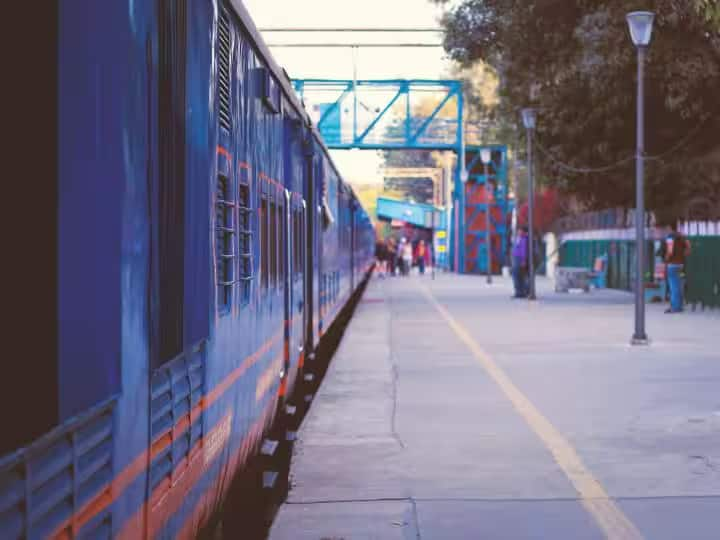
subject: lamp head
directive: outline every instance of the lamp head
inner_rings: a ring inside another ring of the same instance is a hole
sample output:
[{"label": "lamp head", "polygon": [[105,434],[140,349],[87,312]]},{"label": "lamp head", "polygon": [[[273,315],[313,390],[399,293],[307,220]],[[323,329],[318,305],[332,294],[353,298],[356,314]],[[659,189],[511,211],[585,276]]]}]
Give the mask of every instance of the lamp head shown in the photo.
[{"label": "lamp head", "polygon": [[534,130],[536,126],[536,113],[535,109],[530,108],[522,109],[522,116],[524,127],[529,130]]},{"label": "lamp head", "polygon": [[487,148],[483,148],[480,152],[480,157],[483,164],[488,165],[491,161],[492,156],[491,154],[491,150]]},{"label": "lamp head", "polygon": [[655,13],[644,11],[637,11],[626,14],[628,25],[632,41],[636,47],[645,47],[649,46],[651,40]]}]

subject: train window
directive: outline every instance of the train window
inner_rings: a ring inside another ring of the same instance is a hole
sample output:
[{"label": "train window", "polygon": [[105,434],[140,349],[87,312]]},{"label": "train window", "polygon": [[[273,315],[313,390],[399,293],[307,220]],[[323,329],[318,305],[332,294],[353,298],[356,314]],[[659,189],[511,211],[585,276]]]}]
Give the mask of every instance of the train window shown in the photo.
[{"label": "train window", "polygon": [[286,258],[288,246],[287,245],[287,218],[285,205],[282,203],[279,207],[280,215],[279,249],[279,262],[278,260],[280,286],[284,287],[286,274],[285,269]]},{"label": "train window", "polygon": [[349,235],[348,236],[349,228],[349,215],[347,207],[346,208],[345,215],[344,236],[344,247],[348,247],[348,243]]},{"label": "train window", "polygon": [[302,210],[298,210],[297,218],[298,220],[298,266],[298,273],[305,271],[304,264],[305,264],[305,260],[303,256],[303,247],[305,240],[305,227],[303,224]]},{"label": "train window", "polygon": [[[185,2],[162,2],[162,22],[159,27],[159,67],[158,90],[159,97],[164,106],[158,109],[159,190],[158,255],[159,344],[157,361],[162,364],[173,359],[183,351],[186,337],[185,332],[186,229],[187,225],[186,204],[188,192],[193,193],[187,181],[185,156],[186,150],[186,85],[187,11]],[[188,269],[188,278],[194,273]],[[189,317],[193,310],[188,310]]]},{"label": "train window", "polygon": [[238,191],[238,235],[239,261],[240,299],[241,303],[245,304],[249,303],[250,295],[250,285],[253,278],[253,268],[251,216],[249,185],[240,183]]},{"label": "train window", "polygon": [[[307,229],[307,220],[304,208],[299,215],[300,232],[301,230],[299,247],[300,249],[299,256],[300,266],[303,272],[305,272],[305,266],[309,259],[306,260],[306,254],[308,249],[311,249],[307,245],[307,239],[309,238],[306,233]],[[310,270],[310,274],[313,272]]]},{"label": "train window", "polygon": [[232,212],[234,204],[230,196],[230,180],[226,177],[219,174],[217,183],[216,214],[216,247],[218,300],[218,310],[225,312],[229,310],[231,299],[233,281],[232,277],[233,263],[235,256],[233,252],[233,238],[234,230],[232,222]]},{"label": "train window", "polygon": [[291,268],[291,275],[294,279],[297,273],[297,215],[294,209],[291,213],[291,229],[292,241],[290,254]]},{"label": "train window", "polygon": [[320,303],[321,309],[324,304],[325,304],[326,298],[326,275],[324,272],[321,277],[319,290],[320,288]]},{"label": "train window", "polygon": [[270,284],[273,288],[277,283],[277,214],[277,206],[274,200],[270,200],[270,214],[269,219],[270,223],[269,236],[269,272]]},{"label": "train window", "polygon": [[293,245],[293,260],[294,276],[299,277],[302,270],[301,265],[301,235],[300,212],[297,211],[293,213],[294,240]]},{"label": "train window", "polygon": [[263,197],[261,200],[261,204],[259,216],[260,226],[260,246],[261,268],[261,286],[264,290],[268,288],[268,267],[269,269],[268,260],[268,204],[267,199]]}]

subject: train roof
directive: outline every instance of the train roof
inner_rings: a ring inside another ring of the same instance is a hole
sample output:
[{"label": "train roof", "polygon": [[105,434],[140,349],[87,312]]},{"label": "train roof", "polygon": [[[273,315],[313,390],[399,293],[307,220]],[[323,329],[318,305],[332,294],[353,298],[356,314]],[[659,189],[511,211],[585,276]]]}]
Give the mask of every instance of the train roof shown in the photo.
[{"label": "train roof", "polygon": [[309,115],[290,82],[287,72],[277,63],[247,10],[241,0],[229,0],[235,12],[245,28],[250,39],[257,50],[264,59],[283,92],[295,110],[304,120],[322,149],[328,161],[341,182],[350,188],[353,198],[359,200],[352,186],[344,180],[338,168],[330,155],[329,150]]}]

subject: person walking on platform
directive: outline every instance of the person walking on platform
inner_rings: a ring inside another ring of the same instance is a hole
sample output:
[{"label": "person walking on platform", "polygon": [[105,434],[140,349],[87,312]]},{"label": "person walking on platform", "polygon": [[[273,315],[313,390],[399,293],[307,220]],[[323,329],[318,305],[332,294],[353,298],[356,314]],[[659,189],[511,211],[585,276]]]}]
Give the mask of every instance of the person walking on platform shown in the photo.
[{"label": "person walking on platform", "polygon": [[514,294],[513,298],[527,298],[529,291],[528,275],[529,249],[528,228],[524,226],[519,229],[512,251],[512,272],[514,288]]},{"label": "person walking on platform", "polygon": [[670,307],[665,313],[677,313],[683,311],[683,280],[682,278],[687,257],[690,253],[691,249],[690,243],[684,235],[678,231],[677,224],[671,225],[671,233],[665,238],[665,260],[666,264],[667,280],[670,291]]},{"label": "person walking on platform", "polygon": [[385,243],[382,241],[377,241],[375,248],[375,255],[377,263],[378,269],[378,278],[384,279],[386,274],[387,268],[386,269],[387,259],[387,249]]},{"label": "person walking on platform", "polygon": [[429,250],[425,243],[425,241],[421,239],[418,243],[416,247],[415,254],[415,258],[421,275],[424,275],[426,266],[429,262]]},{"label": "person walking on platform", "polygon": [[404,265],[403,254],[404,248],[406,241],[403,236],[398,243],[396,249],[396,266],[398,275],[405,275],[404,269]]},{"label": "person walking on platform", "polygon": [[386,254],[387,260],[388,272],[390,276],[395,276],[396,266],[396,249],[395,242],[393,238],[388,238],[386,245]]},{"label": "person walking on platform", "polygon": [[403,272],[405,276],[409,275],[412,269],[413,257],[413,250],[411,242],[405,241],[402,248]]}]

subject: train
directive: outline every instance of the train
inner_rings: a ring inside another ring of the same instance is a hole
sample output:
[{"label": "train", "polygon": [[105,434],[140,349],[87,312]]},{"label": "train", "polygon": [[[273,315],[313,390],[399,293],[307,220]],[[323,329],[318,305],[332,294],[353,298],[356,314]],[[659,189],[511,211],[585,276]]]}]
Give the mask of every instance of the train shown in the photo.
[{"label": "train", "polygon": [[50,83],[33,89],[45,98],[34,105],[48,113],[42,126],[34,126],[38,146],[51,149],[37,160],[54,172],[40,188],[29,180],[19,187],[37,195],[35,216],[53,228],[35,241],[30,271],[42,271],[47,278],[26,286],[25,295],[42,294],[44,305],[33,304],[32,338],[21,345],[32,362],[16,362],[19,376],[5,379],[14,392],[15,423],[4,424],[0,463],[0,529],[2,538],[194,538],[221,506],[231,482],[259,450],[276,416],[286,408],[329,330],[372,273],[376,236],[370,219],[350,185],[341,176],[286,72],[277,65],[240,0],[76,0],[46,3],[47,33],[36,32],[47,59],[56,60],[57,69],[44,74]]}]

